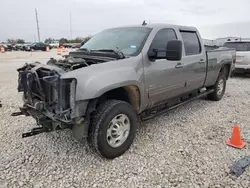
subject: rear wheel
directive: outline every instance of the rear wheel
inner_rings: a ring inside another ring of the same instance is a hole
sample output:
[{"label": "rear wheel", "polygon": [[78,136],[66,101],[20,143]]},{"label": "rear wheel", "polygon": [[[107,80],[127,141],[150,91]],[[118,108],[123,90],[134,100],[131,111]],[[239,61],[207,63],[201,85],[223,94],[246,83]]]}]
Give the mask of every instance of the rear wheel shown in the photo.
[{"label": "rear wheel", "polygon": [[208,99],[210,100],[217,101],[221,100],[221,99],[223,96],[225,92],[226,86],[226,76],[224,72],[223,70],[222,73],[221,71],[215,84],[215,85],[208,89],[214,89],[214,92],[208,95]]},{"label": "rear wheel", "polygon": [[108,100],[99,106],[93,116],[88,137],[89,142],[91,147],[100,155],[105,158],[112,159],[121,155],[128,150],[132,143],[134,139],[136,133],[137,125],[137,116],[135,111],[130,104],[122,101],[116,100]]}]

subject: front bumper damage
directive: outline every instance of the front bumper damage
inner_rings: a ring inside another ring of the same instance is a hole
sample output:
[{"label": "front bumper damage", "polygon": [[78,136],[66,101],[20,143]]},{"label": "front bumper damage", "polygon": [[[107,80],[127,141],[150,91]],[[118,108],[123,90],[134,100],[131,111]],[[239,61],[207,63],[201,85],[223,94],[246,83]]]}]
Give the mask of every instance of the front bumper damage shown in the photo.
[{"label": "front bumper damage", "polygon": [[18,92],[23,92],[23,97],[24,105],[20,108],[20,112],[16,112],[11,115],[16,116],[21,115],[32,116],[36,120],[38,127],[33,129],[29,132],[22,134],[22,137],[26,137],[35,135],[40,133],[53,131],[56,130],[60,130],[68,128],[72,129],[76,125],[82,125],[84,121],[88,104],[88,101],[75,101],[75,97],[77,81],[74,78],[70,79],[61,79],[61,74],[65,73],[64,71],[55,67],[41,64],[37,62],[31,64],[25,64],[22,68],[18,69],[19,74],[18,83]]}]

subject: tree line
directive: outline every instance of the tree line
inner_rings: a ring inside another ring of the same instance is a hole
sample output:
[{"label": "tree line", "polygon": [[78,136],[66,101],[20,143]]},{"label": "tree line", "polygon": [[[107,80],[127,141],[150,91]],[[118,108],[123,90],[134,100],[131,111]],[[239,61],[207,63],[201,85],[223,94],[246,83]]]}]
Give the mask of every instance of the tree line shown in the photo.
[{"label": "tree line", "polygon": [[[46,44],[52,43],[56,41],[59,41],[59,43],[79,43],[84,42],[84,43],[88,41],[92,36],[88,35],[90,36],[84,37],[77,37],[74,39],[70,39],[62,38],[59,40],[55,39],[50,37],[44,40],[44,43],[48,43]],[[24,44],[25,42],[25,40],[23,39],[8,39],[7,38],[6,43],[11,44]]]},{"label": "tree line", "polygon": [[[88,41],[90,38],[91,40],[91,36],[86,36],[88,37],[76,37],[75,39],[71,39],[61,38],[59,41],[60,45],[61,44],[68,43],[79,43],[84,42],[84,43]],[[48,38],[43,42],[48,43],[52,43],[56,41],[58,41],[58,40],[52,38]]]},{"label": "tree line", "polygon": [[6,43],[11,44],[24,44],[25,42],[25,40],[21,39],[8,39],[7,38]]}]

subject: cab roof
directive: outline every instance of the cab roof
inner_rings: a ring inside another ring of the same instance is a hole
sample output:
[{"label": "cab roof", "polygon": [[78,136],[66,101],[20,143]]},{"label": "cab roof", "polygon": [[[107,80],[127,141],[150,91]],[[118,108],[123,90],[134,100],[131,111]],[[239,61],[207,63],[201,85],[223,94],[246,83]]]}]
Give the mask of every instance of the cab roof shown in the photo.
[{"label": "cab roof", "polygon": [[157,23],[153,23],[155,24],[139,25],[129,25],[125,26],[117,27],[116,28],[134,27],[140,27],[144,28],[143,27],[155,29],[171,28],[173,28],[179,30],[195,31],[197,31],[197,28],[189,26],[175,25],[169,24]]}]

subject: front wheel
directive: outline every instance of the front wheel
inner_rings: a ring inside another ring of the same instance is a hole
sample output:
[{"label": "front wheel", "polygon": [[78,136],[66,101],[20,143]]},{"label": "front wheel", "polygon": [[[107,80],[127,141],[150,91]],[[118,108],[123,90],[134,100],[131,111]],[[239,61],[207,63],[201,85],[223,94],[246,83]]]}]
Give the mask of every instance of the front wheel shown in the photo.
[{"label": "front wheel", "polygon": [[116,100],[108,100],[99,106],[93,116],[92,121],[90,127],[88,138],[90,145],[99,155],[108,159],[112,159],[117,157],[121,155],[127,151],[131,145],[134,139],[136,133],[137,125],[137,116],[135,111],[130,104],[122,101]]},{"label": "front wheel", "polygon": [[223,96],[225,92],[226,88],[226,74],[225,76],[224,72],[221,72],[218,77],[217,81],[216,81],[215,85],[208,89],[214,89],[214,92],[208,95],[208,99],[210,100],[217,101],[221,100],[221,99]]}]

